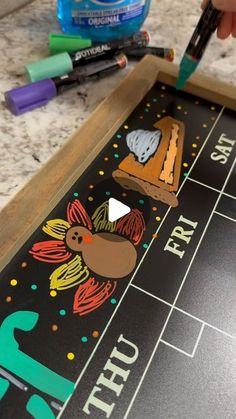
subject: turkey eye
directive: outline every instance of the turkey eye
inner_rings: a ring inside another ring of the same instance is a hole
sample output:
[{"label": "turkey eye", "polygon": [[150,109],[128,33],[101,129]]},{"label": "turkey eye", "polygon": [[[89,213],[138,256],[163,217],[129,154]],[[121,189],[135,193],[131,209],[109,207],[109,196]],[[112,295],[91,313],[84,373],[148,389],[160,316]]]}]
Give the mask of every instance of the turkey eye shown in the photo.
[{"label": "turkey eye", "polygon": [[73,233],[75,234],[76,237],[78,234],[78,232]]},{"label": "turkey eye", "polygon": [[80,237],[78,237],[77,241],[78,239],[78,243],[81,243],[83,239],[81,235]]},{"label": "turkey eye", "polygon": [[74,236],[72,236],[72,240],[76,240],[76,237]]}]

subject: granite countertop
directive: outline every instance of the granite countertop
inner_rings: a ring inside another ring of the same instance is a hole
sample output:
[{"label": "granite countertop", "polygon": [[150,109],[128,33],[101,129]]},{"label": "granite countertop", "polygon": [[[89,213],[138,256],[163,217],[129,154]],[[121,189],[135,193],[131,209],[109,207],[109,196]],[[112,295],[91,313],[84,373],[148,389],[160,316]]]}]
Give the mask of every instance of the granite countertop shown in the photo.
[{"label": "granite countertop", "polygon": [[[0,207],[6,205],[23,186],[62,145],[66,142],[69,137],[88,117],[98,104],[110,93],[129,70],[132,64],[127,68],[103,80],[88,83],[66,92],[52,101],[45,107],[32,111],[21,116],[15,117],[0,102],[0,128],[1,132],[0,173]],[[4,91],[25,83],[23,64],[48,56],[47,37],[50,32],[59,32],[59,28],[56,18],[56,6],[54,0],[37,0],[23,8],[0,20],[0,40],[1,55],[0,70],[0,89],[2,102]],[[200,9],[200,0],[153,0],[149,16],[145,22],[144,29],[148,29],[152,38],[151,44],[158,46],[175,47],[177,63],[180,59],[199,17]],[[231,38],[223,42],[214,37],[201,65],[200,71],[232,84],[236,82],[236,39]]]}]

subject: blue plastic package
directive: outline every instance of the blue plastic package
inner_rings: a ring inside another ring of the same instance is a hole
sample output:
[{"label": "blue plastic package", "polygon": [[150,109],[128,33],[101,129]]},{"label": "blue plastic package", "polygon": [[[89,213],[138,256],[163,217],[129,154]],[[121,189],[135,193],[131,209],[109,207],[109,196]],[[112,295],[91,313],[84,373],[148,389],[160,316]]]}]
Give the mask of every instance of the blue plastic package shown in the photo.
[{"label": "blue plastic package", "polygon": [[150,0],[58,0],[58,6],[57,15],[63,32],[70,34],[79,35],[84,38],[88,38],[96,42],[106,42],[111,40],[123,38],[131,35],[140,29],[149,11]]}]

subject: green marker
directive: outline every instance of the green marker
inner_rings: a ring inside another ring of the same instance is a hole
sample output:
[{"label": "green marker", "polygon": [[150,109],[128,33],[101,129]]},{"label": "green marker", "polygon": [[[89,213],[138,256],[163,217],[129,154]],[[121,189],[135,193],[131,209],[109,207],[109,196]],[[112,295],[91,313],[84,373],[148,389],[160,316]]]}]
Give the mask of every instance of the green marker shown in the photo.
[{"label": "green marker", "polygon": [[178,78],[176,84],[176,89],[180,90],[183,88],[186,82],[196,69],[199,63],[212,36],[219,24],[223,14],[223,12],[218,10],[214,8],[210,0],[208,5],[203,12],[195,30],[185,52],[184,56],[180,64],[180,69]]}]

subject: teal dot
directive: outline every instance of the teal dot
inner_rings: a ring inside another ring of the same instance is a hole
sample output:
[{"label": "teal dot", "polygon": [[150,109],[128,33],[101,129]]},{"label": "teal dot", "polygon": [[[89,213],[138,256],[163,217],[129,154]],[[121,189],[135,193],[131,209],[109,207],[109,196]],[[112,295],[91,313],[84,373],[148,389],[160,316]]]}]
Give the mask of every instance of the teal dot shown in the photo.
[{"label": "teal dot", "polygon": [[149,109],[147,108],[145,108],[145,112],[149,112]]},{"label": "teal dot", "polygon": [[157,102],[157,98],[153,98],[153,102]]},{"label": "teal dot", "polygon": [[83,336],[81,339],[81,340],[83,343],[87,343],[88,339],[86,336]]},{"label": "teal dot", "polygon": [[66,310],[64,309],[60,309],[59,313],[61,316],[65,316],[66,314]]},{"label": "teal dot", "polygon": [[146,249],[150,246],[146,243],[144,243],[143,246],[144,249]]},{"label": "teal dot", "polygon": [[117,300],[114,298],[113,297],[110,301],[112,305],[113,303],[113,305],[117,303]]},{"label": "teal dot", "polygon": [[140,199],[139,202],[139,204],[144,204],[144,200],[142,199]]},{"label": "teal dot", "polygon": [[119,139],[123,137],[122,136],[121,134],[117,134],[117,136],[115,136]]},{"label": "teal dot", "polygon": [[115,153],[114,156],[114,157],[118,159],[119,158],[119,154]]},{"label": "teal dot", "polygon": [[110,196],[111,194],[108,190],[106,193],[107,196]]},{"label": "teal dot", "polygon": [[31,287],[32,290],[37,290],[37,288],[38,288],[36,284],[32,284]]},{"label": "teal dot", "polygon": [[188,176],[188,172],[185,172],[184,175],[186,178]]},{"label": "teal dot", "polygon": [[78,197],[79,193],[78,195],[78,192],[75,192],[74,195],[76,197]]}]

